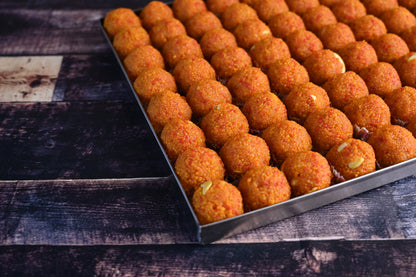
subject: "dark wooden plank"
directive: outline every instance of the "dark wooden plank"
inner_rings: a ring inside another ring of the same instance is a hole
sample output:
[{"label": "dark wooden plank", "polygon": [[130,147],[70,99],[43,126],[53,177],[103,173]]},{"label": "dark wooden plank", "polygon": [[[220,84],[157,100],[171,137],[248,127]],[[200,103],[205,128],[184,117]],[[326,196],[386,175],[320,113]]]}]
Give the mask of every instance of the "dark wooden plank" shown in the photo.
[{"label": "dark wooden plank", "polygon": [[4,276],[371,276],[414,276],[416,269],[416,240],[396,240],[394,241],[310,241],[267,243],[261,244],[238,244],[199,246],[193,245],[132,246],[56,247],[40,246],[0,247],[0,270]]},{"label": "dark wooden plank", "polygon": [[0,9],[0,55],[42,55],[100,53],[109,53],[110,49],[102,34],[99,21],[105,14],[108,10],[52,10],[50,9],[33,11],[32,9]]},{"label": "dark wooden plank", "polygon": [[92,100],[96,101],[111,100],[119,100],[130,101],[133,99],[130,88],[114,55],[111,53],[107,54],[75,55],[64,56],[60,73],[56,85],[52,101],[79,101]]},{"label": "dark wooden plank", "polygon": [[[19,181],[0,182],[0,245],[26,244],[81,245],[153,244],[196,243],[195,234],[192,230],[193,223],[184,201],[172,179],[162,178],[146,180],[139,179],[83,180]],[[237,243],[261,243],[281,241],[326,240],[416,239],[416,177],[411,177],[368,192],[269,225],[216,242],[220,244]]]},{"label": "dark wooden plank", "polygon": [[191,218],[186,218],[185,201],[179,198],[179,190],[173,182],[173,178],[135,179],[77,180],[23,181],[0,182],[0,245],[42,244],[57,245],[144,244],[188,243],[194,241],[192,232],[185,223],[192,223]]},{"label": "dark wooden plank", "polygon": [[0,137],[0,179],[4,180],[33,179],[79,178],[117,178],[140,177],[167,176],[170,172],[159,148],[143,116],[139,111],[136,104],[121,102],[53,102],[51,103],[30,103],[12,104],[4,103],[0,104],[0,129],[3,133]]}]

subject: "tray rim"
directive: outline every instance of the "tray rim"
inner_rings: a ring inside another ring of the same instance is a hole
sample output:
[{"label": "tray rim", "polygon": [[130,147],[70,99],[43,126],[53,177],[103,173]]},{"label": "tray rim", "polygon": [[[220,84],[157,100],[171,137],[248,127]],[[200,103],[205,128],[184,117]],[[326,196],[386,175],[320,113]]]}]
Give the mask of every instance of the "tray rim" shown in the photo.
[{"label": "tray rim", "polygon": [[[283,202],[252,211],[246,212],[241,215],[208,224],[200,225],[196,215],[191,205],[190,201],[182,187],[179,180],[158,136],[152,125],[142,104],[135,91],[131,81],[128,76],[125,70],[122,62],[116,52],[103,26],[104,17],[99,20],[100,24],[100,28],[116,59],[127,81],[129,88],[143,115],[171,171],[172,175],[193,220],[192,228],[196,233],[196,238],[199,244],[209,244],[218,240],[222,239],[251,230],[318,208],[385,185],[416,174],[416,158],[411,159],[385,168],[382,168],[368,174],[346,181],[334,184],[326,188],[310,193],[292,198]],[[318,203],[314,203],[315,198],[322,199],[323,196],[325,200]],[[138,15],[142,9],[137,9],[134,12]],[[273,218],[269,218],[272,213],[276,213]],[[258,221],[258,217],[263,218]]]}]

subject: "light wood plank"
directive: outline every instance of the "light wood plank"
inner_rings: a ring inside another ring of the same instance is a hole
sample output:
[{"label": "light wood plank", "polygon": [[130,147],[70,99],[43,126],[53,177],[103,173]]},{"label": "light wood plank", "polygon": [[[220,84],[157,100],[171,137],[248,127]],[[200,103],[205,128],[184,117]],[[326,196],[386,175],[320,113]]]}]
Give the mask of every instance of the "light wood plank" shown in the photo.
[{"label": "light wood plank", "polygon": [[63,56],[22,56],[18,57],[0,57],[0,102],[44,102],[51,101],[58,76],[61,67]]}]

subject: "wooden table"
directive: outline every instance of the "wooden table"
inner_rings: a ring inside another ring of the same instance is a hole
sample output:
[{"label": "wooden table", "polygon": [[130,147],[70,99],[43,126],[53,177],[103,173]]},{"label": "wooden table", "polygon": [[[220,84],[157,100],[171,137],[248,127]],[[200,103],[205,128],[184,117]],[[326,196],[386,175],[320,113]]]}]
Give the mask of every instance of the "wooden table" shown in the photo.
[{"label": "wooden table", "polygon": [[120,6],[139,8],[148,1],[84,1],[42,0],[38,1],[2,0],[0,6],[0,276],[81,276],[252,276],[256,275],[287,276],[332,276],[336,273],[346,276],[416,276],[416,175],[388,185],[288,219],[204,246],[198,245],[182,223],[182,200],[177,197],[177,190],[161,153],[135,103],[131,98],[128,85],[100,30],[99,21],[108,11]]}]

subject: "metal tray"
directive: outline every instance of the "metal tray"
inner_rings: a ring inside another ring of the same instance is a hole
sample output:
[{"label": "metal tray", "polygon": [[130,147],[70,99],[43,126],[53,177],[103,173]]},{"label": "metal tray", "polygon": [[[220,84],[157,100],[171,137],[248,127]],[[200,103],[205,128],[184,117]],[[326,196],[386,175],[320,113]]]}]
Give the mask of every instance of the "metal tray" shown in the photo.
[{"label": "metal tray", "polygon": [[[133,97],[137,103],[148,124],[150,129],[154,136],[172,173],[173,178],[176,183],[184,202],[191,215],[190,224],[191,232],[194,232],[197,240],[201,244],[208,244],[215,241],[281,220],[355,195],[416,174],[416,158],[388,167],[354,179],[335,184],[327,188],[304,195],[270,206],[217,222],[204,225],[200,225],[196,216],[174,170],[173,166],[170,162],[157,135],[150,122],[144,108],[134,90],[132,82],[129,79],[121,61],[103,27],[103,18],[100,21],[101,30],[114,54],[129,85]],[[138,14],[141,10],[134,11]]]}]

